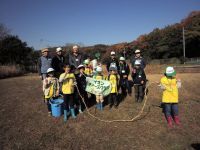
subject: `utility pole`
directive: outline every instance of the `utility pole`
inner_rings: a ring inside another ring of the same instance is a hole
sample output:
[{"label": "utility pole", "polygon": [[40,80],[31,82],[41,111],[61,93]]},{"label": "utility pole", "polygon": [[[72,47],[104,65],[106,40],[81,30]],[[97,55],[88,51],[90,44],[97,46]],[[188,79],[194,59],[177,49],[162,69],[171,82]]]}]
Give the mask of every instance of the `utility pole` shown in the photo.
[{"label": "utility pole", "polygon": [[183,26],[183,61],[185,65],[185,31]]}]

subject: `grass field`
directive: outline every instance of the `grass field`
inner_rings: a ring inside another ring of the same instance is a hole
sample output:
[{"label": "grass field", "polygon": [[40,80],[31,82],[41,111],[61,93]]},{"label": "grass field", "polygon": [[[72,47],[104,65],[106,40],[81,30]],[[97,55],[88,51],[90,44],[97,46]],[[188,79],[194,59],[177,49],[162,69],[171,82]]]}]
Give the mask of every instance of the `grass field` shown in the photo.
[{"label": "grass field", "polygon": [[[86,111],[82,114],[78,114],[77,119],[68,118],[67,124],[63,122],[63,117],[58,118],[48,117],[46,106],[43,102],[41,88],[41,82],[38,76],[35,74],[19,77],[4,79],[0,80],[0,93],[1,97],[0,118],[0,149],[23,149],[27,150],[34,149],[53,149],[58,150],[63,149],[84,150],[95,149],[99,150],[103,149],[116,150],[132,149],[141,150],[189,150],[198,149],[200,146],[200,97],[199,93],[200,81],[200,73],[187,73],[178,75],[182,80],[183,87],[180,90],[180,97],[179,110],[182,126],[180,127],[175,126],[171,129],[168,128],[163,116],[161,108],[159,107],[161,98],[161,92],[155,83],[149,85],[148,101],[142,116],[134,122],[116,123],[106,123],[98,121],[88,115]],[[106,105],[103,112],[95,110],[94,106],[90,108],[90,112],[103,119],[130,119],[137,115],[143,104],[135,103],[134,100],[134,92],[131,97],[129,96],[123,101],[119,105],[118,109],[113,108],[110,111]],[[146,74],[150,82],[158,82],[162,75],[158,74],[150,75]]]}]

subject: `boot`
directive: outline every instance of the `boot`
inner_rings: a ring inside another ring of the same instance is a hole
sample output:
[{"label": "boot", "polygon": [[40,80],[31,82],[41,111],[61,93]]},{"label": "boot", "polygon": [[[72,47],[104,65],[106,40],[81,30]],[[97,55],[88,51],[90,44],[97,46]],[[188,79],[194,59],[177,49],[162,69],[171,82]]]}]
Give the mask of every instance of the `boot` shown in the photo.
[{"label": "boot", "polygon": [[172,117],[170,116],[168,117],[166,117],[168,123],[168,127],[172,128]]},{"label": "boot", "polygon": [[74,118],[75,120],[76,117],[74,108],[70,108],[70,110],[72,118]]},{"label": "boot", "polygon": [[180,125],[180,121],[178,116],[174,116],[174,122],[177,124],[175,125]]},{"label": "boot", "polygon": [[79,106],[79,113],[83,113],[81,109],[81,106]]},{"label": "boot", "polygon": [[100,110],[103,110],[103,103],[101,101],[100,106]]},{"label": "boot", "polygon": [[68,121],[67,120],[67,110],[64,110],[64,122]]}]

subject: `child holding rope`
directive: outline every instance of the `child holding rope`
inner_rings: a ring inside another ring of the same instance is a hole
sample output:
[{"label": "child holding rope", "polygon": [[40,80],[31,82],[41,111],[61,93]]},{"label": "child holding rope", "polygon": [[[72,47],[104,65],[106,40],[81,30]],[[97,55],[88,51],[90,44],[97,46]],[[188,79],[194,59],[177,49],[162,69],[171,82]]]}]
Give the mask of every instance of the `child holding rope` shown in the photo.
[{"label": "child holding rope", "polygon": [[64,99],[64,120],[66,123],[67,119],[67,115],[69,114],[69,110],[70,111],[73,118],[76,118],[74,107],[74,89],[75,81],[75,77],[74,73],[71,72],[71,68],[69,64],[65,64],[64,67],[63,66],[65,72],[60,75],[59,81],[62,85],[62,91]]},{"label": "child holding rope", "polygon": [[180,80],[177,80],[176,77],[176,72],[173,67],[169,67],[171,66],[167,67],[165,72],[165,76],[161,78],[160,84],[161,88],[163,91],[162,98],[162,102],[165,116],[169,127],[172,127],[172,118],[174,119],[175,123],[175,124],[180,125],[180,123],[178,113],[178,88],[182,87],[181,86],[181,84]]},{"label": "child holding rope", "polygon": [[47,106],[49,117],[51,114],[51,104],[49,102],[51,98],[55,98],[59,96],[59,83],[57,78],[55,77],[54,76],[54,69],[52,68],[48,68],[47,71],[47,76],[43,81],[43,89],[45,100],[46,104],[47,102]]},{"label": "child holding rope", "polygon": [[108,97],[109,105],[110,103],[109,108],[111,109],[114,104],[114,106],[116,109],[118,105],[117,95],[118,93],[118,80],[119,82],[117,72],[117,67],[115,66],[111,66],[109,69],[109,74],[107,78],[108,82],[109,80],[111,84],[111,92]]},{"label": "child holding rope", "polygon": [[[96,94],[96,96],[95,94],[96,98],[97,106],[96,104],[97,109],[102,110],[103,110],[103,100],[104,102],[103,94]],[[99,80],[103,80],[104,78],[104,76],[102,74],[102,67],[98,66],[97,66],[96,70],[96,74],[92,77],[95,79]]]}]

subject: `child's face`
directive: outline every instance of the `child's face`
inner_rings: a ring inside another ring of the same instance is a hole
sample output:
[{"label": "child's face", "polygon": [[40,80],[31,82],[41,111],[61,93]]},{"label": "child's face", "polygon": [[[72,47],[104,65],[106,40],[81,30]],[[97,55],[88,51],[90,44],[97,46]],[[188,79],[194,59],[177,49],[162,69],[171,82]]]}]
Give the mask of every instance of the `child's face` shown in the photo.
[{"label": "child's face", "polygon": [[83,73],[85,69],[84,68],[80,68],[79,72],[80,70],[80,73]]},{"label": "child's face", "polygon": [[53,77],[55,75],[53,74],[55,73],[52,72],[48,73],[49,78],[50,77]]},{"label": "child's face", "polygon": [[70,72],[70,68],[71,67],[67,66],[65,68],[64,66],[65,73],[66,73]]},{"label": "child's face", "polygon": [[117,71],[113,70],[112,69],[111,74],[116,74],[116,72]]}]

